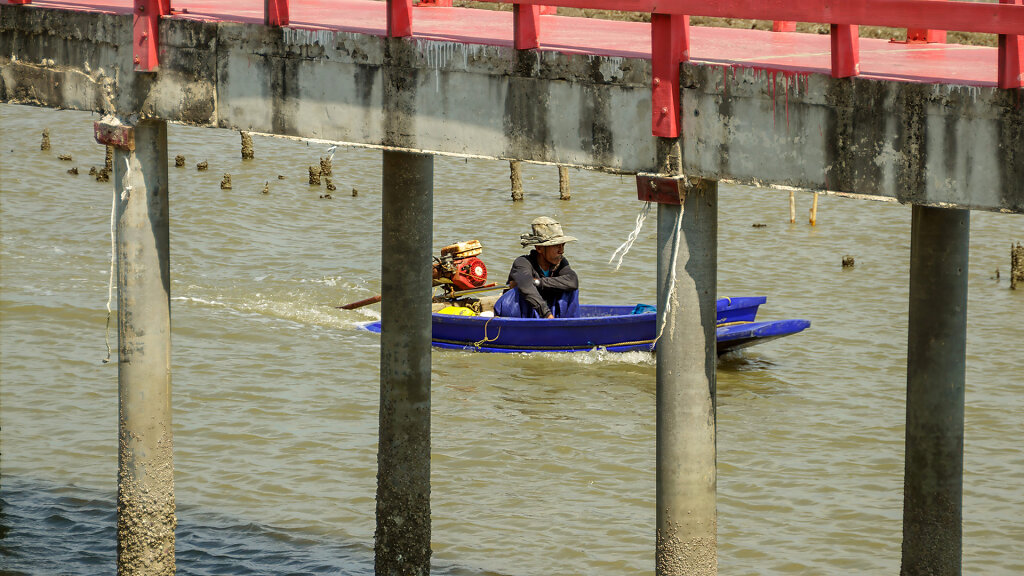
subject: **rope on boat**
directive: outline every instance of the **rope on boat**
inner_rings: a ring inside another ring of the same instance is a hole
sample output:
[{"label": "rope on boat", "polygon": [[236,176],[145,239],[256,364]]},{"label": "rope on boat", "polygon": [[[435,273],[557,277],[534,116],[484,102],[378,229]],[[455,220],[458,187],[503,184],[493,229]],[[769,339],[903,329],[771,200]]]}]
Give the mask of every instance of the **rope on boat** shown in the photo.
[{"label": "rope on boat", "polygon": [[[111,250],[110,271],[108,283],[108,298],[106,306],[107,311],[105,331],[105,342],[107,354],[102,363],[109,363],[111,355],[111,349],[109,343],[110,321],[112,313],[112,304],[114,285],[114,278],[116,263],[116,243],[115,226],[117,202],[116,182],[112,190],[112,205],[110,221]],[[124,201],[129,198],[132,187],[130,184],[130,176],[131,172],[130,161],[130,157],[125,157],[126,170],[122,180],[123,190],[120,200]]]},{"label": "rope on boat", "polygon": [[643,224],[649,213],[652,203],[648,200],[641,209],[636,218],[636,224],[634,229],[628,236],[626,241],[618,247],[609,260],[610,264],[618,255],[618,261],[615,268],[616,272],[620,267],[623,259],[630,249],[641,231]]},{"label": "rope on boat", "polygon": [[487,333],[488,324],[495,317],[491,317],[485,322],[484,329],[484,338],[474,343],[474,347],[479,349],[483,344],[496,341],[500,336],[500,325],[494,338],[488,338]]},{"label": "rope on boat", "polygon": [[[519,346],[503,345],[501,349],[515,350],[524,352],[539,351],[566,352],[588,351],[597,348],[608,348],[626,346],[651,345],[652,350],[656,340],[640,340],[638,341],[631,341],[610,343],[598,345],[586,349],[569,346]],[[466,341],[439,339],[435,339],[432,341],[448,344],[461,345],[466,346]],[[486,342],[482,340],[473,345],[479,350],[481,347],[479,344]],[[495,341],[497,337],[493,340],[487,341]]]}]

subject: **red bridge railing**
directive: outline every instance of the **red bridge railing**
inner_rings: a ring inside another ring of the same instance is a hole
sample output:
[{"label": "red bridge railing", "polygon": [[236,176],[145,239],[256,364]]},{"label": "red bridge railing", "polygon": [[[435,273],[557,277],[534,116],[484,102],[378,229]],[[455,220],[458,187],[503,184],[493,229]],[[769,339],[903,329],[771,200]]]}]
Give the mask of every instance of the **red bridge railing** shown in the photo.
[{"label": "red bridge railing", "polygon": [[[652,132],[657,137],[678,137],[680,131],[678,66],[689,59],[689,15],[773,21],[773,31],[793,31],[797,22],[830,23],[832,76],[839,78],[859,75],[859,25],[867,25],[906,28],[908,42],[943,41],[947,30],[999,34],[998,87],[1012,89],[1024,87],[1024,0],[1000,0],[1000,4],[926,0],[855,0],[839,3],[821,0],[521,0],[516,5],[514,44],[517,49],[536,48],[539,44],[540,24],[535,12],[525,10],[527,6],[551,6],[652,13]],[[411,0],[405,0],[404,4],[411,6]]]},{"label": "red bridge railing", "polygon": [[[514,2],[513,44],[516,49],[532,49],[540,46],[541,14],[550,14],[556,6],[589,9],[650,13],[652,44],[652,134],[661,137],[678,137],[680,132],[679,65],[689,59],[689,16],[772,20],[774,31],[794,31],[796,21],[830,24],[832,77],[841,78],[859,75],[859,25],[907,28],[907,42],[942,42],[947,30],[999,34],[998,86],[1003,89],[1024,88],[1024,0],[1000,0],[1000,4],[930,0],[853,0],[837,3],[826,0],[520,0]],[[388,0],[388,36],[399,37],[412,35],[413,0]],[[449,6],[452,0],[426,0],[420,6]],[[284,0],[265,0],[269,2],[288,2]],[[496,3],[500,0],[481,0]]]},{"label": "red bridge railing", "polygon": [[[859,75],[859,25],[907,28],[907,42],[942,42],[947,30],[998,34],[998,87],[1004,89],[1024,88],[1024,0],[1001,0],[997,3],[925,0],[705,0],[513,0],[513,44],[516,49],[534,49],[540,45],[542,15],[553,14],[557,7],[651,13],[652,59],[652,133],[661,137],[677,137],[680,131],[679,104],[679,65],[689,59],[689,16],[773,20],[773,31],[793,31],[797,21],[830,24],[832,77],[841,78]],[[134,0],[133,58],[136,71],[156,71],[159,17],[173,13],[169,0]],[[391,37],[405,37],[413,34],[413,0],[386,0],[387,34]],[[286,27],[289,23],[289,0],[264,0],[265,25]],[[452,6],[452,0],[420,0],[418,5],[424,7]],[[13,4],[27,4],[32,0],[7,0]],[[481,0],[497,4],[501,0]]]}]

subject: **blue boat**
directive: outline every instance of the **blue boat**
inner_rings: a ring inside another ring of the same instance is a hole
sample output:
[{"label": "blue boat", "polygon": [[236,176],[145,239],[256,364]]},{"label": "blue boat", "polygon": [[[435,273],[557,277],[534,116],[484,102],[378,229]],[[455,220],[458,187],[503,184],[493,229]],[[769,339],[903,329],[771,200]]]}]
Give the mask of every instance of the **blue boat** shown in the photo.
[{"label": "blue boat", "polygon": [[[432,342],[435,347],[497,353],[551,352],[576,352],[602,349],[613,352],[654,351],[657,326],[656,313],[636,306],[581,305],[579,318],[534,319],[457,315],[432,313]],[[755,320],[759,306],[766,301],[765,297],[720,298],[717,302],[717,351],[719,355],[800,332],[811,325],[808,320],[780,320],[759,322]],[[362,325],[367,330],[377,333],[382,329],[379,321]]]}]

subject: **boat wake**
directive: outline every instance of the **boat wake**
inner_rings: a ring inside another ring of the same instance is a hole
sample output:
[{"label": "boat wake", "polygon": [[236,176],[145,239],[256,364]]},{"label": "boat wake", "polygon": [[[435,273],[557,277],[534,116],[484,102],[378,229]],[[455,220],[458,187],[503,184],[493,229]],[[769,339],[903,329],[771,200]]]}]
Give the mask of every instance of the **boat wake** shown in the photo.
[{"label": "boat wake", "polygon": [[545,358],[555,362],[567,362],[581,365],[610,364],[625,364],[645,366],[656,366],[656,357],[654,353],[643,351],[611,352],[604,348],[595,348],[589,351],[572,353],[562,352],[535,352],[530,354],[531,357],[536,356]]}]

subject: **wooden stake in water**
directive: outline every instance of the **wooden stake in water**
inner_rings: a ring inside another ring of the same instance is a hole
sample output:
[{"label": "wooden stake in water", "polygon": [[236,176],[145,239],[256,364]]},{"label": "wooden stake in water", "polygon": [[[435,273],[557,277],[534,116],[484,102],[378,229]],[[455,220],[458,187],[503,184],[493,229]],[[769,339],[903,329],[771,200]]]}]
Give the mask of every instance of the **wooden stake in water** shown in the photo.
[{"label": "wooden stake in water", "polygon": [[795,223],[796,216],[796,212],[795,195],[794,191],[790,191],[789,196],[790,218],[790,224]]},{"label": "wooden stake in water", "polygon": [[816,225],[817,212],[818,202],[818,197],[819,195],[816,191],[813,196],[812,206],[810,210],[809,222],[812,226]]},{"label": "wooden stake in water", "polygon": [[1010,284],[1011,289],[1016,289],[1018,283],[1024,284],[1024,248],[1019,241],[1016,246],[1011,245],[1011,261]]},{"label": "wooden stake in water", "polygon": [[559,182],[560,200],[570,200],[571,196],[568,167],[562,166],[558,166]]},{"label": "wooden stake in water", "polygon": [[510,160],[511,197],[514,202],[523,201],[523,191],[520,167],[520,162],[517,160]]},{"label": "wooden stake in water", "polygon": [[242,131],[241,134],[241,156],[243,160],[249,160],[254,159],[254,152],[252,136],[247,132]]}]

